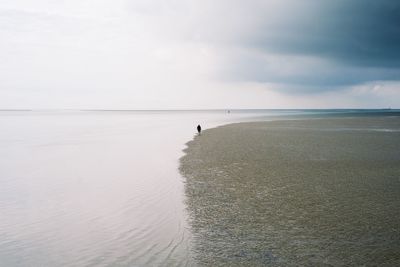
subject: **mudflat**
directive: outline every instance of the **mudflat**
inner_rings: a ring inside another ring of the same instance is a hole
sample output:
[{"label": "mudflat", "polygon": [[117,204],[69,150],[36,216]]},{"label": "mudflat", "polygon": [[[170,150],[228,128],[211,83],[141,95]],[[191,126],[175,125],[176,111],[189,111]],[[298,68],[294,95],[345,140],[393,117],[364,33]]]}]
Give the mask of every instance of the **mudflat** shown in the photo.
[{"label": "mudflat", "polygon": [[185,192],[197,263],[201,266],[274,266],[400,266],[400,116],[377,116],[372,117],[310,119],[267,122],[240,123],[223,126],[205,131],[187,144],[186,155],[181,158],[180,170],[186,179]]}]

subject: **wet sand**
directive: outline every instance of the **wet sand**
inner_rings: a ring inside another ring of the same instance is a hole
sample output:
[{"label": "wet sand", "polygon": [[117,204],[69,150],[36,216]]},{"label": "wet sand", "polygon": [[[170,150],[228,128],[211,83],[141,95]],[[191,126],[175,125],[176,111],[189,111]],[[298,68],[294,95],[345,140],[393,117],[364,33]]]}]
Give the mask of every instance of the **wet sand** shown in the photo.
[{"label": "wet sand", "polygon": [[193,247],[198,266],[400,266],[400,117],[392,116],[357,118],[333,118],[232,124],[204,131],[201,136],[197,136],[187,144],[186,155],[181,158],[180,170],[186,179],[185,188],[186,201],[194,243]]}]

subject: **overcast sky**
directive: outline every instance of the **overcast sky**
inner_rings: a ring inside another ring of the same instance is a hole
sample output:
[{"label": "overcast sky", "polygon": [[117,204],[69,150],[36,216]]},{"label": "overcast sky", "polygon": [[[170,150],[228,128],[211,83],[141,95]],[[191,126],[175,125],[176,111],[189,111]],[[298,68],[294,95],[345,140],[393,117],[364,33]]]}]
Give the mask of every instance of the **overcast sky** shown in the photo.
[{"label": "overcast sky", "polygon": [[1,0],[0,5],[0,108],[82,108],[129,109],[242,108],[381,108],[385,107],[400,108],[400,1],[394,0],[184,0]]}]

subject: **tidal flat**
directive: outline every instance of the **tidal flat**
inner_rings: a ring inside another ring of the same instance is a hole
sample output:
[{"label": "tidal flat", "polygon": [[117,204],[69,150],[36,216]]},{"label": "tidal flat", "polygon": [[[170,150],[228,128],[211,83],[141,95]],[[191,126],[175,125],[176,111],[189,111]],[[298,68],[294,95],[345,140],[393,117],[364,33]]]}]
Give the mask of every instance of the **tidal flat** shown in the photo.
[{"label": "tidal flat", "polygon": [[352,117],[241,123],[227,125],[207,130],[186,144],[185,154],[180,161],[180,170],[185,178],[185,197],[193,239],[193,247],[196,263],[200,266],[400,266],[400,117],[396,116]]}]

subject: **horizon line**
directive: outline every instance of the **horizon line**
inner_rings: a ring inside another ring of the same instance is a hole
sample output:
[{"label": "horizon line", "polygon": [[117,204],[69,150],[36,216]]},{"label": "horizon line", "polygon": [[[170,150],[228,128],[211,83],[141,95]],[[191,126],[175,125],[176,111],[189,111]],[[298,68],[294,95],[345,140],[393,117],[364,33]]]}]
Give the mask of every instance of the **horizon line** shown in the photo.
[{"label": "horizon line", "polygon": [[400,110],[400,108],[395,108],[388,107],[384,108],[208,108],[202,109],[198,108],[194,109],[97,109],[59,108],[32,108],[34,109],[20,108],[13,109],[8,108],[2,109],[0,107],[0,112],[9,111],[23,111],[27,112],[40,111],[84,111],[93,111],[116,112],[131,112],[136,111],[134,112],[165,111],[240,111],[263,110],[311,110],[309,111],[316,110],[346,110],[363,111],[367,110],[386,111]]}]

